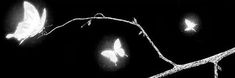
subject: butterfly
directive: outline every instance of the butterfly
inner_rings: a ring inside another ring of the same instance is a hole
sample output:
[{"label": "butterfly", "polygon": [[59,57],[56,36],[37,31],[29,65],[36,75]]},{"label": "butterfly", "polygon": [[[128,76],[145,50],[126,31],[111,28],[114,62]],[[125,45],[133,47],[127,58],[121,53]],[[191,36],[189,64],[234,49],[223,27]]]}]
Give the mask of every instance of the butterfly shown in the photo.
[{"label": "butterfly", "polygon": [[114,43],[113,48],[112,50],[105,50],[101,52],[101,55],[107,58],[112,62],[116,65],[114,66],[117,66],[118,58],[117,56],[124,57],[124,56],[128,57],[128,54],[127,56],[123,48],[122,47],[122,46],[119,39],[116,39]]},{"label": "butterfly", "polygon": [[23,4],[24,6],[24,14],[23,21],[19,22],[16,29],[14,33],[7,34],[6,37],[7,39],[12,38],[13,38],[17,39],[20,43],[20,44],[24,42],[27,38],[32,37],[33,37],[39,33],[41,33],[43,31],[45,22],[46,20],[46,10],[44,7],[42,15],[40,18],[39,13],[35,7],[36,6],[34,6],[30,3],[26,1],[25,0]]},{"label": "butterfly", "polygon": [[192,31],[190,30],[195,31],[197,31],[193,28],[195,28],[197,24],[194,23],[194,22],[187,19],[185,19],[185,23],[187,27],[186,27],[185,31]]}]

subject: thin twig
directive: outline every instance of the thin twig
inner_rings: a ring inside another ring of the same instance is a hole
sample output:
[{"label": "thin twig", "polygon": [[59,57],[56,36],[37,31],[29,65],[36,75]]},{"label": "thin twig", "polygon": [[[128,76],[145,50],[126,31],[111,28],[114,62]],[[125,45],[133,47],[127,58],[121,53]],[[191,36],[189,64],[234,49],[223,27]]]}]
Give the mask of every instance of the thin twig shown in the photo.
[{"label": "thin twig", "polygon": [[[80,18],[75,18],[63,24],[52,29],[52,30],[45,34],[43,35],[48,35],[53,32],[53,31],[66,25],[74,21],[84,20],[88,20],[88,21],[80,27],[82,28],[87,24],[89,27],[91,23],[91,20],[106,19],[122,22],[130,24],[135,26],[139,28],[140,29],[140,33],[138,34],[143,34],[147,39],[151,45],[155,50],[160,58],[165,61],[173,65],[173,68],[165,71],[161,73],[152,76],[149,78],[158,78],[162,77],[178,72],[182,70],[187,69],[198,66],[209,63],[213,63],[214,65],[214,78],[218,78],[218,69],[221,70],[221,68],[218,64],[219,61],[223,59],[223,58],[235,53],[235,47],[226,51],[222,52],[206,58],[196,61],[191,62],[184,64],[180,64],[182,65],[177,64],[163,56],[159,49],[157,47],[143,28],[139,23],[138,25],[137,19],[136,21],[135,17],[133,21],[129,21],[122,19],[117,18],[109,17],[104,16],[102,13],[96,13],[94,17]],[[101,17],[96,17],[99,15],[101,15]]]}]

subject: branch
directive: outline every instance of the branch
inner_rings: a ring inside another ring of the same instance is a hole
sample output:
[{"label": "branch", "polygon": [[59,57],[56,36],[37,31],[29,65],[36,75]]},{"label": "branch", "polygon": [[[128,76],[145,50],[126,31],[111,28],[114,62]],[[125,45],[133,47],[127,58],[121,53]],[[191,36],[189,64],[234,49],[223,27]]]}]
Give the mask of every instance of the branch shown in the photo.
[{"label": "branch", "polygon": [[209,63],[213,63],[214,64],[215,78],[219,78],[218,77],[217,69],[220,69],[221,71],[221,67],[219,65],[218,67],[218,62],[223,59],[223,58],[235,53],[235,47],[233,48],[228,50],[214,55],[209,57],[207,57],[207,58],[192,62],[180,65],[177,65],[175,66],[171,69],[166,71],[150,77],[151,78],[158,78],[166,76],[166,75],[175,73],[185,69],[187,69],[198,66]]},{"label": "branch", "polygon": [[[117,18],[109,17],[104,16],[102,13],[96,13],[94,17],[80,18],[75,18],[71,20],[70,20],[67,22],[59,26],[57,26],[51,30],[47,33],[42,34],[44,35],[48,35],[52,33],[53,31],[57,29],[65,26],[70,23],[74,21],[87,20],[89,21],[85,23],[80,27],[83,28],[87,23],[88,27],[91,23],[91,20],[96,20],[94,19],[99,20],[103,20],[105,19],[117,21],[127,23],[135,26],[138,27],[148,40],[153,47],[157,52],[160,58],[169,63],[173,65],[177,65],[175,63],[163,56],[159,50],[156,46],[152,41],[148,35],[142,27],[142,26],[138,24],[136,19],[134,17],[134,21],[129,21]],[[101,17],[98,17],[99,14]]]},{"label": "branch", "polygon": [[219,61],[223,59],[223,58],[235,53],[235,47],[226,51],[222,52],[206,58],[196,61],[191,62],[184,64],[180,64],[182,65],[177,64],[163,56],[159,49],[157,47],[153,42],[151,39],[140,24],[138,24],[137,19],[136,21],[135,17],[133,21],[130,21],[122,19],[117,18],[109,17],[104,16],[102,13],[98,13],[94,15],[96,16],[84,18],[75,18],[59,26],[57,26],[51,30],[47,33],[46,32],[42,35],[48,35],[52,33],[55,30],[59,28],[63,27],[68,24],[74,21],[85,20],[89,20],[80,27],[82,28],[87,25],[90,26],[92,20],[101,20],[105,19],[117,21],[127,23],[135,26],[139,28],[140,30],[139,35],[142,34],[143,34],[143,36],[147,38],[147,39],[151,45],[155,50],[160,58],[165,61],[173,65],[173,68],[165,71],[165,72],[160,73],[152,76],[149,78],[158,78],[166,76],[183,70],[198,66],[209,63],[213,63],[214,65],[214,78],[218,78],[218,72],[217,74],[218,69],[221,70],[221,68],[218,64]]}]

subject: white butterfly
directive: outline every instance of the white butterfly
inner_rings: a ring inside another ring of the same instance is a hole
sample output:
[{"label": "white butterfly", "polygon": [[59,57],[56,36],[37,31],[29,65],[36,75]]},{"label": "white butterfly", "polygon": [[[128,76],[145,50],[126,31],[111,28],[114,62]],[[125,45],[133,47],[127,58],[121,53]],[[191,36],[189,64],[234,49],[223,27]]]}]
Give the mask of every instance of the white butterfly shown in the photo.
[{"label": "white butterfly", "polygon": [[116,65],[114,66],[117,66],[118,59],[117,55],[121,57],[125,57],[124,56],[128,57],[128,55],[126,55],[124,49],[122,47],[119,39],[118,39],[114,42],[113,49],[111,50],[105,50],[101,52],[101,56],[102,55],[107,58],[112,62]]},{"label": "white butterfly", "polygon": [[185,31],[192,31],[190,30],[195,31],[197,31],[193,28],[195,28],[197,24],[194,23],[194,22],[187,19],[185,19],[185,23],[187,27],[186,27]]},{"label": "white butterfly", "polygon": [[30,3],[26,1],[25,0],[23,4],[24,6],[24,16],[23,21],[19,22],[17,27],[14,33],[7,34],[6,37],[7,39],[12,38],[16,38],[20,43],[20,45],[23,41],[24,43],[24,40],[30,37],[34,37],[37,34],[41,32],[42,32],[42,31],[44,28],[44,26],[46,18],[46,10],[44,7],[41,19],[39,15],[39,14],[36,8]]}]

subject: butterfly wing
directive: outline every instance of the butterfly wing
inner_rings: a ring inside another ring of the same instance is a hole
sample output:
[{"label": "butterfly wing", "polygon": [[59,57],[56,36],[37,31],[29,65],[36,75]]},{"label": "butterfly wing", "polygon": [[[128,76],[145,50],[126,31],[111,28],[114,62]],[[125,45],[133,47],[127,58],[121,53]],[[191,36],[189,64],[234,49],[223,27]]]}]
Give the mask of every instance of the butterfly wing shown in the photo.
[{"label": "butterfly wing", "polygon": [[39,28],[43,28],[45,24],[47,15],[46,14],[47,12],[45,8],[44,7],[43,11],[40,22],[40,26],[42,26]]},{"label": "butterfly wing", "polygon": [[24,1],[24,22],[26,22],[31,25],[33,25],[30,27],[35,26],[37,25],[35,24],[39,24],[40,18],[39,13],[35,7],[30,3],[26,1]]},{"label": "butterfly wing", "polygon": [[42,15],[40,19],[41,20],[37,22],[39,22],[37,26],[34,27],[34,30],[30,36],[31,37],[32,37],[39,33],[44,29],[44,25],[46,20],[46,12],[47,12],[45,8],[44,7]]},{"label": "butterfly wing", "polygon": [[41,25],[40,24],[40,18],[39,14],[37,10],[33,5],[26,1],[24,1],[24,16],[23,21],[19,22],[17,27],[14,33],[10,34],[7,35],[6,38],[11,38],[13,37],[16,38],[19,42],[20,40],[20,44],[26,39],[29,37],[33,37],[37,32],[35,32],[35,27],[37,31],[37,26]]},{"label": "butterfly wing", "polygon": [[116,50],[120,48],[121,48],[121,44],[119,39],[116,39],[113,46],[114,50]]},{"label": "butterfly wing", "polygon": [[118,39],[114,42],[114,46],[113,49],[114,47],[114,52],[118,55],[122,57],[124,57],[126,55],[124,49],[122,47],[119,39]]},{"label": "butterfly wing", "polygon": [[115,53],[121,57],[127,56],[125,53],[124,49],[120,48],[118,49],[117,50],[116,48]]},{"label": "butterfly wing", "polygon": [[112,50],[104,50],[106,51],[102,51],[101,54],[102,55],[107,58],[112,62],[115,63],[116,66],[116,64],[118,60],[118,59],[115,54]]}]

